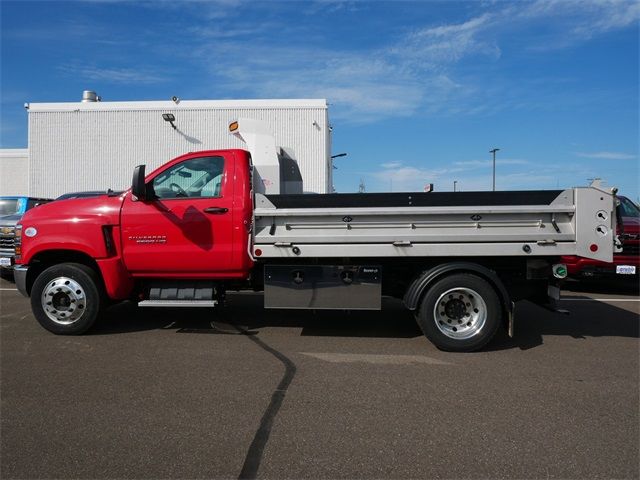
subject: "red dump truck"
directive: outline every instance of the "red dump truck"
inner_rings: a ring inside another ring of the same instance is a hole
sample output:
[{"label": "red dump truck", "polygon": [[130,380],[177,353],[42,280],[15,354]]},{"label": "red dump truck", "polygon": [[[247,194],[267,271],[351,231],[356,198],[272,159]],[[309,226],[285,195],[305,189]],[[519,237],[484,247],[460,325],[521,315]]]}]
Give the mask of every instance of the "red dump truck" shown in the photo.
[{"label": "red dump truck", "polygon": [[92,326],[108,303],[132,298],[141,307],[220,307],[226,291],[247,289],[264,291],[264,308],[335,309],[380,309],[382,296],[401,298],[429,339],[442,350],[473,351],[485,346],[501,327],[513,332],[513,302],[525,298],[545,305],[559,294],[558,284],[568,273],[560,258],[565,255],[610,262],[616,247],[616,195],[594,187],[547,191],[332,194],[303,194],[302,177],[292,151],[277,146],[266,125],[254,120],[240,119],[229,126],[231,133],[246,142],[247,149],[213,150],[184,154],[145,176],[144,166],[136,166],[130,190],[51,203],[28,212],[17,229],[15,278],[19,291],[30,297],[34,315],[43,327],[57,334],[82,334]]}]

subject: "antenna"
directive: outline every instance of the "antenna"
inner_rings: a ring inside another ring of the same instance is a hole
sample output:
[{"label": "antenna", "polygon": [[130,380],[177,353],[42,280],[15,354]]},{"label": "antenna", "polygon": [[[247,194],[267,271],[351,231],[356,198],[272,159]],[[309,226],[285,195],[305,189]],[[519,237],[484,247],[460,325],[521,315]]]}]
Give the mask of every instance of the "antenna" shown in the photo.
[{"label": "antenna", "polygon": [[359,188],[358,192],[361,193],[366,193],[366,186],[363,179],[361,177],[360,181]]}]

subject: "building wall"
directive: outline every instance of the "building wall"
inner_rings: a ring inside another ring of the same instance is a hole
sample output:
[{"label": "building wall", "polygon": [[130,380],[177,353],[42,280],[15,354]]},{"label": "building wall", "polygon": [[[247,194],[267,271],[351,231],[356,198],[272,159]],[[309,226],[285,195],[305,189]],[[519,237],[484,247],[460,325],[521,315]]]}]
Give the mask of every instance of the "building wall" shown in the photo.
[{"label": "building wall", "polygon": [[[278,145],[291,147],[295,152],[302,173],[305,191],[319,193],[331,192],[330,136],[326,100],[229,101],[135,102],[115,102],[36,104],[29,105],[30,194],[41,196],[56,196],[68,192],[111,188],[118,191],[130,187],[133,169],[136,165],[146,164],[148,173],[172,158],[187,152],[223,148],[244,148],[244,144],[228,132],[228,124],[239,117],[262,119],[270,125]],[[175,131],[162,117],[162,113],[172,113],[176,116]]]},{"label": "building wall", "polygon": [[29,195],[29,160],[28,149],[0,149],[0,196],[6,196]]}]

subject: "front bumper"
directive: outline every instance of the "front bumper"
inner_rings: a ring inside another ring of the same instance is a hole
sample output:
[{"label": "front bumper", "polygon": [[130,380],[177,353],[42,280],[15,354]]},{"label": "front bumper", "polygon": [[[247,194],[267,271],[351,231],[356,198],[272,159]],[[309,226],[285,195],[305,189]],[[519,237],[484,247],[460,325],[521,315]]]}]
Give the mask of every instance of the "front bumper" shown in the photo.
[{"label": "front bumper", "polygon": [[14,278],[15,284],[19,292],[25,297],[29,297],[29,294],[27,290],[26,284],[28,267],[26,266],[16,266],[14,269]]}]

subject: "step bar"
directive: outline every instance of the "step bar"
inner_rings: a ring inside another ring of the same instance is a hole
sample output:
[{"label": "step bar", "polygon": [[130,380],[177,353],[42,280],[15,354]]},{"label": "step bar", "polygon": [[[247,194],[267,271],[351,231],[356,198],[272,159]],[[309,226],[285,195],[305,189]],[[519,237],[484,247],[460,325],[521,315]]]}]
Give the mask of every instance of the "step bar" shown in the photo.
[{"label": "step bar", "polygon": [[145,300],[138,303],[138,307],[166,307],[170,308],[179,307],[214,307],[218,304],[218,300]]}]

